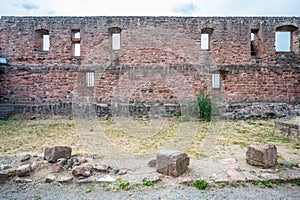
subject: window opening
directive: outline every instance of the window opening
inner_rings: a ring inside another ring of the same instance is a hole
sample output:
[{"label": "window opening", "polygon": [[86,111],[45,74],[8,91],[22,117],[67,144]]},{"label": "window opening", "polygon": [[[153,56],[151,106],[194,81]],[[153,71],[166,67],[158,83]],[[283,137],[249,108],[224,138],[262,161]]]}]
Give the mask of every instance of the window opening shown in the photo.
[{"label": "window opening", "polygon": [[50,47],[50,40],[49,31],[45,29],[39,29],[35,31],[36,35],[36,40],[34,46],[34,50],[37,51],[49,51]]},{"label": "window opening", "polygon": [[73,49],[72,50],[73,56],[80,56],[80,43],[73,43],[72,46]]},{"label": "window opening", "polygon": [[204,50],[208,50],[209,48],[209,34],[207,33],[202,33],[201,36],[201,49]]},{"label": "window opening", "polygon": [[293,46],[293,37],[295,37],[294,31],[295,31],[299,28],[293,25],[284,25],[276,28],[275,37],[275,50],[278,52],[289,52],[296,51],[296,46]]},{"label": "window opening", "polygon": [[253,29],[252,28],[250,37],[251,43],[251,55],[254,56],[258,55],[258,47],[259,43],[258,36],[258,31],[257,29]]},{"label": "window opening", "polygon": [[220,88],[220,74],[212,74],[212,88],[216,89]]},{"label": "window opening", "polygon": [[115,50],[120,50],[120,33],[112,33],[112,49]]},{"label": "window opening", "polygon": [[117,27],[113,27],[108,30],[110,35],[111,45],[112,50],[120,50],[121,46],[121,29]]},{"label": "window opening", "polygon": [[289,32],[278,32],[277,30],[275,37],[275,47],[276,51],[287,52],[289,52],[291,49],[291,33]]},{"label": "window opening", "polygon": [[50,44],[50,40],[49,35],[43,35],[43,51],[49,51]]},{"label": "window opening", "polygon": [[94,87],[94,72],[87,72],[86,75],[86,81],[87,87]]},{"label": "window opening", "polygon": [[80,30],[78,29],[72,29],[72,55],[75,56],[80,56],[80,48],[81,50],[80,41]]}]

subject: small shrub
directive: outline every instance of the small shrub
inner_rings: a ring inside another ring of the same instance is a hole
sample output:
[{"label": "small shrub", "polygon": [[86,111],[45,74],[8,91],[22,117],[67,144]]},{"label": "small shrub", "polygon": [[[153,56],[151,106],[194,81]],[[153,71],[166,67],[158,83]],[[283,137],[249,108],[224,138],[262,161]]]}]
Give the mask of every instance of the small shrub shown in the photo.
[{"label": "small shrub", "polygon": [[209,95],[205,95],[204,91],[202,89],[200,96],[199,95],[196,99],[196,106],[198,114],[198,117],[202,120],[210,120],[212,110],[212,106],[211,99],[207,96]]},{"label": "small shrub", "polygon": [[197,189],[201,190],[205,190],[208,186],[208,183],[204,180],[197,180],[193,181],[193,187],[194,185]]}]

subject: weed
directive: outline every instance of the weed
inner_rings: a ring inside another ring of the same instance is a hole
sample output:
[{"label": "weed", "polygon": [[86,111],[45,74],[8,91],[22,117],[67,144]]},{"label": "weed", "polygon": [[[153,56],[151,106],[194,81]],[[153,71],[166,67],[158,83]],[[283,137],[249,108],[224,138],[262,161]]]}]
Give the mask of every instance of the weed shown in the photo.
[{"label": "weed", "polygon": [[197,189],[201,190],[205,190],[208,186],[208,183],[204,180],[197,180],[193,181],[193,187],[194,185]]},{"label": "weed", "polygon": [[292,141],[288,138],[281,138],[281,142],[284,143],[290,143]]},{"label": "weed", "polygon": [[298,179],[296,179],[295,184],[299,186],[300,186],[300,178]]},{"label": "weed", "polygon": [[265,180],[263,180],[262,179],[261,184],[267,187],[272,188],[273,186],[274,185],[270,182]]},{"label": "weed", "polygon": [[276,186],[280,186],[283,185],[279,182],[275,182]]},{"label": "weed", "polygon": [[204,91],[202,89],[200,96],[197,97],[196,102],[197,109],[198,113],[198,117],[203,120],[210,120],[211,115],[212,107],[211,99],[207,96],[209,95],[205,95]]},{"label": "weed", "polygon": [[255,180],[253,181],[252,182],[253,185],[258,185],[259,183],[259,181],[257,180]]},{"label": "weed", "polygon": [[134,185],[135,187],[139,187],[143,184],[139,183],[135,183]]},{"label": "weed", "polygon": [[88,187],[85,191],[86,194],[90,193],[92,190],[89,188]]},{"label": "weed", "polygon": [[155,186],[155,182],[147,180],[147,178],[145,178],[141,181],[144,183],[141,183],[145,186]]},{"label": "weed", "polygon": [[273,185],[270,181],[262,180],[260,181],[256,180],[252,182],[252,184],[257,185],[263,186],[271,188],[273,187]]},{"label": "weed", "polygon": [[221,188],[225,188],[227,185],[228,184],[222,183],[218,186]]},{"label": "weed", "polygon": [[297,142],[294,146],[295,149],[300,149],[300,144],[297,144]]},{"label": "weed", "polygon": [[130,183],[128,182],[123,182],[119,184],[118,185],[117,190],[126,190],[130,189]]},{"label": "weed", "polygon": [[108,183],[104,183],[102,186],[105,192],[106,191],[110,191],[111,189],[110,184]]}]

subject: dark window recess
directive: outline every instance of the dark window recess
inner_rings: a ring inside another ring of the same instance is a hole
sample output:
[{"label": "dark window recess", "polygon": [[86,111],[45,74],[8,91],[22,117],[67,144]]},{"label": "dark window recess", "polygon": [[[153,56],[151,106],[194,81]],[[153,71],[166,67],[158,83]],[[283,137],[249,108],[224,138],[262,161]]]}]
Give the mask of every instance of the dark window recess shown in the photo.
[{"label": "dark window recess", "polygon": [[257,56],[258,54],[258,45],[259,47],[258,32],[260,30],[256,29],[252,29],[251,32],[251,56]]}]

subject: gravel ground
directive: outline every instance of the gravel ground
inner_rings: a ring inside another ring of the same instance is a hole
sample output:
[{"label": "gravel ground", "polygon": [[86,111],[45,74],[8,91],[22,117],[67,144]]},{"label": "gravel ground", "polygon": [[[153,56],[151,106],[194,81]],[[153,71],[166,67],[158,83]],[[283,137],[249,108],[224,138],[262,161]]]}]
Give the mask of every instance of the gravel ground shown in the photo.
[{"label": "gravel ground", "polygon": [[[9,185],[4,185],[0,190],[0,199],[32,199],[36,200],[41,199],[62,199],[66,200],[68,199],[72,200],[83,199],[131,199],[129,200],[138,199],[216,199],[271,199],[300,199],[300,193],[299,186],[292,186],[287,184],[273,188],[261,188],[256,186],[248,185],[245,187],[238,187],[236,188],[228,186],[222,189],[213,188],[203,191],[195,188],[182,185],[165,187],[156,189],[151,187],[144,187],[131,189],[127,191],[124,190],[115,192],[113,191],[104,191],[102,187],[98,184],[92,185],[62,185],[55,183],[53,184],[43,184]],[[91,193],[84,193],[87,188],[91,189]]]}]

